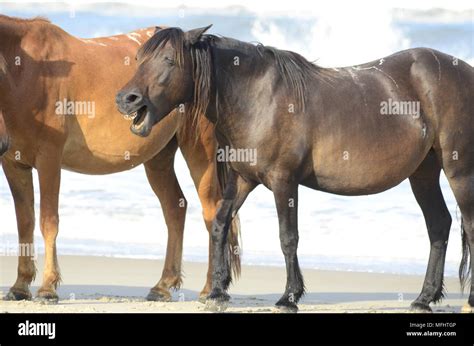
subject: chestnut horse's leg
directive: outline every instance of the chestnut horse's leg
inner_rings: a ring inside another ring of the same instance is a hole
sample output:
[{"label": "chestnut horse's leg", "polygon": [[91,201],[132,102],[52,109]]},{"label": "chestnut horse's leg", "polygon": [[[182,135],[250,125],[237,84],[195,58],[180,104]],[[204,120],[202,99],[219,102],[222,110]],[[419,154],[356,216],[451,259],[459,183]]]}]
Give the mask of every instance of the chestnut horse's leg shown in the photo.
[{"label": "chestnut horse's leg", "polygon": [[168,231],[168,241],[166,253],[166,257],[161,279],[149,292],[147,299],[153,301],[171,301],[170,288],[179,288],[182,282],[181,271],[183,240],[184,225],[186,213],[187,203],[177,180],[174,169],[174,160],[177,147],[177,143],[176,138],[173,138],[162,151],[159,152],[155,157],[144,164],[148,180],[153,190],[160,201]]},{"label": "chestnut horse's leg", "polygon": [[42,286],[39,289],[37,295],[39,300],[57,302],[58,298],[56,291],[57,286],[61,280],[57,256],[56,243],[58,232],[59,221],[58,210],[61,170],[61,153],[54,150],[58,147],[47,146],[44,150],[44,154],[38,156],[36,160],[36,168],[38,172],[40,191],[40,227],[44,239],[45,249],[45,261]]},{"label": "chestnut horse's leg", "polygon": [[[203,216],[206,227],[209,233],[209,256],[207,276],[206,282],[200,294],[199,300],[204,301],[211,290],[211,282],[212,268],[211,264],[212,244],[210,237],[212,226],[212,222],[216,214],[219,201],[222,199],[217,178],[216,166],[214,161],[215,151],[216,147],[212,141],[207,142],[210,145],[206,145],[201,141],[196,142],[194,138],[187,139],[183,138],[179,138],[179,142],[180,148],[185,159],[198,194],[201,203]],[[210,134],[211,138],[214,134]]]},{"label": "chestnut horse's leg", "polygon": [[275,199],[279,222],[279,229],[281,246],[285,259],[287,275],[287,280],[285,292],[275,306],[291,312],[296,312],[298,308],[296,304],[304,293],[304,284],[302,275],[299,266],[297,255],[297,250],[299,237],[298,232],[297,212],[298,206],[298,184],[287,178],[277,180],[271,187]]},{"label": "chestnut horse's leg", "polygon": [[211,234],[212,248],[212,289],[208,297],[212,301],[219,303],[229,300],[229,296],[226,291],[231,281],[231,270],[230,261],[228,257],[229,253],[227,250],[228,244],[228,235],[232,220],[246,199],[249,194],[257,185],[255,182],[245,180],[233,170],[230,170],[228,179],[223,196],[223,199],[213,222]]},{"label": "chestnut horse's leg", "polygon": [[[34,202],[34,194],[32,176],[32,168],[23,166],[17,162],[4,159],[2,164],[14,201],[19,239],[20,249],[29,249],[33,252],[34,230],[35,223]],[[31,299],[31,295],[29,287],[35,276],[36,272],[34,258],[32,253],[19,253],[17,279],[15,283],[10,289],[5,299],[10,300],[16,300]]]},{"label": "chestnut horse's leg", "polygon": [[411,310],[419,310],[424,312],[431,311],[429,304],[443,299],[443,283],[445,260],[450,228],[452,220],[449,212],[446,206],[439,183],[439,179],[441,167],[433,151],[430,151],[425,159],[417,170],[410,178],[411,187],[416,199],[422,210],[427,227],[431,245],[429,261],[423,286],[422,291],[418,297],[411,305]]}]

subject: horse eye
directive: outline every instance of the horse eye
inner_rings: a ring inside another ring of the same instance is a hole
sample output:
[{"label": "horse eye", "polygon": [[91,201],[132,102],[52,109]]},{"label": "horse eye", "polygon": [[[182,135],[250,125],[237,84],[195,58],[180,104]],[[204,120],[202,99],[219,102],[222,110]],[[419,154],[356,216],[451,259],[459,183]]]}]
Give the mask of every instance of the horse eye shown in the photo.
[{"label": "horse eye", "polygon": [[174,65],[174,60],[168,57],[165,57],[165,60],[168,64],[173,65]]}]

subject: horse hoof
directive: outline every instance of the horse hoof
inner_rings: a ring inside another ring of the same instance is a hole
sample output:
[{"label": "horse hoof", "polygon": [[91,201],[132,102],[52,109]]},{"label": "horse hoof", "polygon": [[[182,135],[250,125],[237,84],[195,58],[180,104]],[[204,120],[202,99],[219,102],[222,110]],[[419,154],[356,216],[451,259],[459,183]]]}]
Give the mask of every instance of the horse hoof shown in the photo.
[{"label": "horse hoof", "polygon": [[275,305],[277,309],[281,312],[290,313],[296,313],[298,310],[297,304],[294,300],[290,300],[288,296],[285,295],[279,299]]},{"label": "horse hoof", "polygon": [[464,305],[461,310],[461,313],[474,313],[474,307],[473,307],[468,303]]},{"label": "horse hoof", "polygon": [[59,299],[58,295],[56,293],[52,292],[43,291],[39,291],[36,298],[35,297],[34,301],[44,305],[53,305],[58,303]]},{"label": "horse hoof", "polygon": [[222,312],[226,310],[228,306],[228,303],[230,299],[230,297],[227,293],[222,290],[219,290],[215,289],[217,290],[212,290],[208,297],[207,297],[205,310],[215,312]]},{"label": "horse hoof", "polygon": [[281,305],[279,306],[277,305],[275,306],[277,310],[275,311],[278,313],[297,313],[298,311],[298,307],[286,306]]},{"label": "horse hoof", "polygon": [[43,305],[54,305],[58,304],[59,299],[56,297],[57,298],[52,297],[48,298],[49,297],[37,297],[33,300],[36,302]]},{"label": "horse hoof", "polygon": [[230,299],[230,295],[228,294],[224,291],[220,289],[213,289],[207,297],[208,300],[215,300],[221,302],[228,302]]},{"label": "horse hoof", "polygon": [[7,295],[3,298],[3,300],[8,301],[14,301],[27,300],[31,300],[32,298],[31,293],[29,292],[22,291],[10,290]]},{"label": "horse hoof", "polygon": [[167,294],[160,293],[155,291],[151,290],[147,296],[146,299],[147,301],[164,302],[170,302],[171,300],[171,296],[169,293]]},{"label": "horse hoof", "polygon": [[291,302],[286,302],[288,301],[280,302],[280,301],[275,304],[277,311],[277,312],[284,313],[296,313],[298,312],[298,308],[296,304]]},{"label": "horse hoof", "polygon": [[415,313],[432,313],[432,311],[431,307],[427,304],[425,304],[417,302],[413,302],[410,307],[410,312]]},{"label": "horse hoof", "polygon": [[200,295],[198,299],[198,303],[199,302],[203,304],[206,304],[208,297],[208,293],[204,293],[200,294]]},{"label": "horse hoof", "polygon": [[222,301],[214,299],[207,299],[205,303],[205,311],[214,312],[224,312],[228,307],[228,301]]}]

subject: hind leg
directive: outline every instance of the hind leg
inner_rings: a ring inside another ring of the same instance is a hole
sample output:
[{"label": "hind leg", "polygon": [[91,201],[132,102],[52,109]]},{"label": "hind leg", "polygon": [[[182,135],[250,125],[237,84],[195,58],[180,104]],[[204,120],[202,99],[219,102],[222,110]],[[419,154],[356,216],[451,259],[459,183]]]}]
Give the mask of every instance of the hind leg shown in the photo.
[{"label": "hind leg", "polygon": [[425,159],[417,170],[410,178],[411,187],[416,199],[422,210],[425,220],[431,245],[428,265],[422,290],[419,296],[411,305],[411,309],[426,312],[430,312],[432,308],[428,307],[431,302],[437,302],[443,298],[443,287],[444,267],[449,234],[452,220],[446,205],[440,188],[439,179],[441,168],[433,152],[431,150]]},{"label": "hind leg", "polygon": [[199,299],[202,303],[206,299],[211,289],[212,271],[212,243],[211,238],[212,222],[217,212],[218,205],[222,197],[222,193],[219,187],[219,183],[217,179],[217,166],[215,160],[216,148],[212,126],[209,126],[201,132],[197,142],[194,137],[185,136],[180,133],[177,135],[180,149],[187,164],[202,206],[202,212],[205,224],[209,234],[209,240],[208,269],[205,284],[199,295]]},{"label": "hind leg", "polygon": [[[218,189],[216,178],[215,165],[205,160],[193,161],[187,160],[188,165],[202,206],[202,213],[207,230],[210,236],[212,228],[212,221],[216,215],[218,204],[221,198],[221,195]],[[199,295],[199,300],[201,301],[205,300],[211,289],[211,281],[212,267],[211,263],[212,243],[209,235],[209,254],[208,269],[205,284]]]},{"label": "hind leg", "polygon": [[[3,169],[9,184],[14,201],[16,214],[20,249],[24,248],[33,250],[34,230],[35,223],[34,204],[34,197],[32,175],[32,171],[31,167],[24,167],[15,162],[8,160],[3,160]],[[10,288],[9,292],[5,298],[7,300],[18,300],[31,299],[31,295],[29,287],[35,276],[36,272],[34,257],[25,253],[19,253],[18,260],[18,264],[17,279],[14,285]]]},{"label": "hind leg", "polygon": [[182,273],[181,269],[182,261],[183,237],[187,203],[176,177],[174,169],[174,160],[177,147],[176,139],[172,139],[163,150],[152,159],[144,164],[147,177],[151,187],[160,201],[168,231],[168,239],[164,266],[161,278],[157,284],[151,289],[146,300],[155,301],[167,301],[171,300],[170,288],[179,288],[182,282]]}]

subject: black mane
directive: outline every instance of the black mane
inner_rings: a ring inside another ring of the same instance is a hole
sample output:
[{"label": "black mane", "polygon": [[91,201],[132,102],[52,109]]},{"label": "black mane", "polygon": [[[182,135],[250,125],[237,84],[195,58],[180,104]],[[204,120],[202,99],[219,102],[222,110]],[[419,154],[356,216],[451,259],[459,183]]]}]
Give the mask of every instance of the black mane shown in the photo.
[{"label": "black mane", "polygon": [[273,47],[260,45],[256,45],[257,51],[269,52],[274,58],[279,72],[288,88],[292,90],[296,101],[299,108],[304,112],[305,106],[305,100],[306,80],[311,76],[319,76],[322,69],[302,56],[292,51],[282,50]]}]

